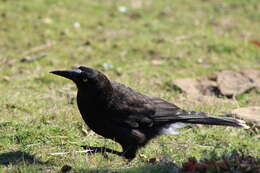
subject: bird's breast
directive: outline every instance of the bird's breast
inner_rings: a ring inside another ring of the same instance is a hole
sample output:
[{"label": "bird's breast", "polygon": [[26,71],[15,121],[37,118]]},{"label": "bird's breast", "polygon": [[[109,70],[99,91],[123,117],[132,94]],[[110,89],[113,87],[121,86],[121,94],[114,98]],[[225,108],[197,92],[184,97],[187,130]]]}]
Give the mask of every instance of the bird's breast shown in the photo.
[{"label": "bird's breast", "polygon": [[108,121],[107,116],[108,118],[106,110],[101,106],[97,104],[93,101],[87,100],[82,101],[82,99],[77,98],[77,102],[80,113],[83,119],[90,129],[92,130],[96,133],[104,137],[109,138],[113,138],[113,134],[111,133],[109,133],[113,127],[108,127],[110,126],[109,119]]}]

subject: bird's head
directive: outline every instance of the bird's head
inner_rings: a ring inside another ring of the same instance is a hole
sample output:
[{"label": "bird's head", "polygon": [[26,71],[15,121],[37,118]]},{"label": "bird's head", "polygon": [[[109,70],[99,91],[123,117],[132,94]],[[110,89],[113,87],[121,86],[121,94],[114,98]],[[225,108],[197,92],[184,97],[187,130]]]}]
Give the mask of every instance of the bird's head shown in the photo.
[{"label": "bird's head", "polygon": [[106,76],[100,72],[92,68],[83,66],[81,66],[76,69],[72,70],[61,70],[51,71],[50,73],[72,80],[77,86],[78,88],[83,89],[102,89],[106,87],[110,86],[110,83]]}]

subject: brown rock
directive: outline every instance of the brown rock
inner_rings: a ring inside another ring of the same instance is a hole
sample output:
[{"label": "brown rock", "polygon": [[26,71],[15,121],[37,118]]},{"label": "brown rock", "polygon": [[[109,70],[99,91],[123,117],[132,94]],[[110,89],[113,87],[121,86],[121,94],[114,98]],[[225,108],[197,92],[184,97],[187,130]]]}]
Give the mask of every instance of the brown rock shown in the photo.
[{"label": "brown rock", "polygon": [[254,106],[256,107],[249,107],[239,108],[232,111],[232,113],[236,115],[239,118],[243,119],[247,122],[251,122],[255,124],[260,127],[260,107],[258,106]]},{"label": "brown rock", "polygon": [[239,72],[231,71],[225,71],[217,73],[211,76],[199,78],[185,78],[173,80],[173,84],[182,90],[182,92],[189,96],[197,96],[201,95],[208,96],[235,96],[247,91],[253,88],[256,88],[260,90],[260,70],[244,70]]},{"label": "brown rock", "polygon": [[214,81],[207,78],[200,78],[196,79],[190,78],[185,78],[181,79],[177,79],[173,81],[173,84],[180,88],[185,94],[190,96],[205,95],[207,96],[218,95],[217,83]]},{"label": "brown rock", "polygon": [[198,81],[201,94],[208,96],[217,96],[221,93],[219,93],[219,88],[218,90],[216,81],[212,80],[209,76],[208,78],[200,78],[196,80]]},{"label": "brown rock", "polygon": [[250,79],[254,86],[255,87],[258,89],[260,89],[260,70],[244,70],[240,72],[245,76],[246,76]]},{"label": "brown rock", "polygon": [[230,96],[237,95],[242,93],[254,87],[254,86],[250,79],[247,77],[238,72],[230,71],[225,71],[217,73],[217,83],[220,91],[223,95]]},{"label": "brown rock", "polygon": [[200,87],[198,82],[197,79],[189,78],[181,78],[183,79],[179,79],[173,80],[173,84],[175,85],[182,90],[185,94],[190,95],[200,95],[201,93],[199,89]]}]

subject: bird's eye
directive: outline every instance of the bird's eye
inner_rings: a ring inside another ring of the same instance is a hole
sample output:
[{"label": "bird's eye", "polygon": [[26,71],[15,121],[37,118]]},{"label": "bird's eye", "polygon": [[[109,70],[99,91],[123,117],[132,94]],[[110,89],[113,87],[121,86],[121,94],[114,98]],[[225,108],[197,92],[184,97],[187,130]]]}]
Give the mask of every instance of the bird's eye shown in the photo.
[{"label": "bird's eye", "polygon": [[89,80],[87,78],[83,78],[83,82],[87,82]]}]

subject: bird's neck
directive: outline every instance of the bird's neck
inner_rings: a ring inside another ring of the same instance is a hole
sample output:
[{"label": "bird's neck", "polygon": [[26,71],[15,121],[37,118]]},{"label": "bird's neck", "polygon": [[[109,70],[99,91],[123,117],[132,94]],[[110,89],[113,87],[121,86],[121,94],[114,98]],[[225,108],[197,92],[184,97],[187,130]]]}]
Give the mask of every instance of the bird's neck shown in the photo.
[{"label": "bird's neck", "polygon": [[[102,106],[106,106],[110,101],[111,97],[113,93],[113,89],[109,87],[110,88],[103,88],[92,90],[87,90],[79,89],[77,95],[77,99],[79,106],[83,106],[86,105],[89,107],[96,107],[101,108]],[[81,105],[82,104],[84,105]]]}]

